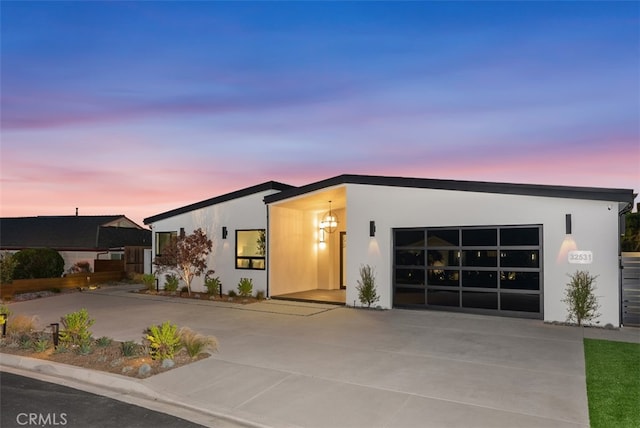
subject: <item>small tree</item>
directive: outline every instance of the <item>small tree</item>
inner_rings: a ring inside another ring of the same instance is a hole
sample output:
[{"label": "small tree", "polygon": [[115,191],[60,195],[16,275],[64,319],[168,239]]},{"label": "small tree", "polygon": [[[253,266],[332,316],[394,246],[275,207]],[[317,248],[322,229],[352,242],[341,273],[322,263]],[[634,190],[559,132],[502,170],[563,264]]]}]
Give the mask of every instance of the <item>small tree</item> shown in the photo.
[{"label": "small tree", "polygon": [[568,316],[567,320],[571,322],[575,321],[578,325],[582,326],[584,321],[591,321],[601,316],[598,312],[599,306],[595,292],[595,281],[598,276],[592,276],[586,271],[577,271],[570,276],[571,280],[567,285],[565,292],[565,297],[562,301],[568,305]]},{"label": "small tree", "polygon": [[375,276],[373,268],[369,265],[364,265],[360,267],[360,280],[357,281],[358,285],[356,288],[358,293],[361,304],[367,304],[368,308],[379,300],[380,296],[377,294],[375,282]]},{"label": "small tree", "polygon": [[187,287],[188,294],[191,295],[191,284],[194,277],[202,275],[207,268],[206,259],[212,248],[212,242],[199,227],[192,234],[182,237],[174,238],[164,247],[162,255],[155,258],[154,263],[158,270],[161,272],[167,271],[176,273],[183,281]]}]

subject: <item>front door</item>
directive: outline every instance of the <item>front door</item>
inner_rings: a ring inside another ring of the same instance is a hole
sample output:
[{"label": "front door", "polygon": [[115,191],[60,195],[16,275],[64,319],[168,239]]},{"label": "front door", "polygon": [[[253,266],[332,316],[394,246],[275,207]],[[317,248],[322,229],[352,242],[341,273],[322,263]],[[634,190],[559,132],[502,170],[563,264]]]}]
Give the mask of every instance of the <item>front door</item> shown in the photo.
[{"label": "front door", "polygon": [[346,289],[346,232],[340,232],[340,289]]}]

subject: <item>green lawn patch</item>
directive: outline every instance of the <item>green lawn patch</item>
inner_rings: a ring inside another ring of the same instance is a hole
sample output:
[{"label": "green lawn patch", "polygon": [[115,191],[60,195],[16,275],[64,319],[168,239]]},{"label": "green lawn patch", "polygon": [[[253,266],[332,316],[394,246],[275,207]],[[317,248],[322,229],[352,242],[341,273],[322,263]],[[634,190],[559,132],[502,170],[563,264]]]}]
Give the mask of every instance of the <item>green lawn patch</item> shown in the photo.
[{"label": "green lawn patch", "polygon": [[592,428],[627,427],[640,427],[640,344],[590,339],[584,339],[587,390],[590,422]]}]

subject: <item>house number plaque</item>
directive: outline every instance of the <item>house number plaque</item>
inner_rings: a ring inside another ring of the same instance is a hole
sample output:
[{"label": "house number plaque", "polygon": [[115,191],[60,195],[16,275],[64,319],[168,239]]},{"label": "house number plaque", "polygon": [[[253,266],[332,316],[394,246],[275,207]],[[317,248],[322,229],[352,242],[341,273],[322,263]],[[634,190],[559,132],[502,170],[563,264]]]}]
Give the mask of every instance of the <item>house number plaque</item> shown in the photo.
[{"label": "house number plaque", "polygon": [[591,264],[593,261],[593,256],[592,251],[572,250],[574,251],[569,251],[568,256],[568,262],[571,264]]}]

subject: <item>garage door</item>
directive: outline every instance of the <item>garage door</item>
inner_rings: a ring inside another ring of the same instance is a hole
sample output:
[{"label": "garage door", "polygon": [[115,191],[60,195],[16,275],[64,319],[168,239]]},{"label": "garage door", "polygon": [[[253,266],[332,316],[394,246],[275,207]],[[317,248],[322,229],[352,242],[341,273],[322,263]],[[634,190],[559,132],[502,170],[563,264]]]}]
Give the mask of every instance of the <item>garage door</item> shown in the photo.
[{"label": "garage door", "polygon": [[394,283],[394,307],[433,308],[536,318],[541,318],[543,313],[542,302],[542,227],[538,225],[512,226],[426,228],[394,228]]}]

